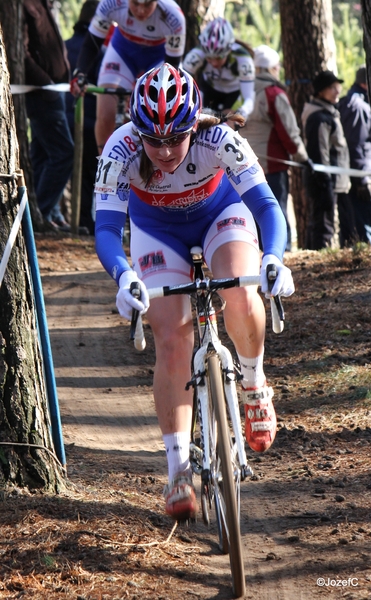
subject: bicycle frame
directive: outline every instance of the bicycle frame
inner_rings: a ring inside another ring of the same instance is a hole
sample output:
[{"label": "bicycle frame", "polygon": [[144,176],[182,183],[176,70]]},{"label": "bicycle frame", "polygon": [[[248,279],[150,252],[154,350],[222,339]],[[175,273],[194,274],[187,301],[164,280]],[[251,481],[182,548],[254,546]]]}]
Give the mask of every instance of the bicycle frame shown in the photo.
[{"label": "bicycle frame", "polygon": [[[247,462],[236,385],[238,375],[231,353],[222,343],[219,337],[216,316],[212,300],[213,294],[224,289],[260,284],[260,276],[219,279],[210,279],[204,275],[202,248],[194,247],[191,251],[194,267],[194,279],[191,283],[148,289],[149,299],[178,294],[191,294],[194,299],[198,334],[198,343],[192,359],[192,378],[186,385],[186,389],[193,387],[194,395],[192,427],[190,445],[190,461],[193,473],[201,475],[201,502],[203,518],[206,525],[210,525],[209,510],[214,502],[220,550],[229,555],[233,588],[236,597],[241,598],[245,593],[245,582],[243,556],[240,529],[240,482],[253,473]],[[133,311],[130,335],[137,349],[143,350],[145,346],[142,324],[137,311]],[[272,298],[271,305],[273,330],[277,333],[283,329],[284,314],[280,298]],[[271,290],[276,276],[274,265],[267,265],[267,277]],[[135,297],[140,296],[139,284],[132,282],[130,290]]]},{"label": "bicycle frame", "polygon": [[[198,400],[198,407],[201,420],[201,431],[203,435],[201,442],[203,450],[203,472],[210,472],[210,453],[208,432],[210,431],[209,415],[208,411],[209,393],[205,377],[207,358],[214,352],[219,357],[223,378],[225,396],[235,438],[239,463],[241,467],[241,480],[245,479],[247,475],[252,475],[252,470],[247,464],[247,460],[239,410],[239,406],[236,385],[237,376],[231,353],[221,342],[218,333],[215,311],[212,302],[212,291],[198,290],[196,297],[196,315],[199,338],[199,346],[193,357],[193,380]],[[192,257],[194,261],[196,287],[198,281],[209,281],[204,276],[202,268],[202,253],[194,251]]]}]

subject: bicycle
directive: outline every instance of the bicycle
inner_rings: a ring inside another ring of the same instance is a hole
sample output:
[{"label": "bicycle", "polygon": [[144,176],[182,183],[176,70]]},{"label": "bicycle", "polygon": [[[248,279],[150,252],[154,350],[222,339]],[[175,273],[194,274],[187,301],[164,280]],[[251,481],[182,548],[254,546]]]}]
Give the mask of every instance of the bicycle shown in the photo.
[{"label": "bicycle", "polygon": [[118,102],[115,117],[115,130],[119,127],[130,120],[128,101],[131,95],[132,90],[126,90],[125,88],[117,87],[119,88],[87,85],[86,89],[86,93],[99,94],[106,94],[116,96],[118,97]]},{"label": "bicycle", "polygon": [[[190,458],[193,474],[201,476],[201,503],[203,522],[210,527],[210,511],[214,505],[220,550],[225,554],[229,554],[233,591],[236,598],[243,597],[246,589],[240,529],[240,483],[253,474],[246,455],[240,415],[236,383],[241,377],[238,365],[233,359],[230,351],[222,343],[218,334],[218,327],[213,297],[220,290],[251,285],[259,286],[261,276],[246,276],[238,278],[211,279],[206,276],[201,247],[192,247],[191,252],[194,268],[194,279],[191,283],[148,289],[150,299],[177,294],[188,294],[193,298],[198,337],[192,360],[192,376],[185,389],[194,389],[192,426],[190,444]],[[137,311],[133,311],[130,336],[138,350],[144,350],[145,344],[142,323]],[[271,302],[273,330],[277,332],[282,331],[285,316],[280,298],[275,296]],[[275,266],[268,265],[267,270],[269,285],[271,290],[276,277]],[[139,285],[135,283],[131,286],[131,293],[139,298]],[[222,301],[221,312],[225,305]]]}]

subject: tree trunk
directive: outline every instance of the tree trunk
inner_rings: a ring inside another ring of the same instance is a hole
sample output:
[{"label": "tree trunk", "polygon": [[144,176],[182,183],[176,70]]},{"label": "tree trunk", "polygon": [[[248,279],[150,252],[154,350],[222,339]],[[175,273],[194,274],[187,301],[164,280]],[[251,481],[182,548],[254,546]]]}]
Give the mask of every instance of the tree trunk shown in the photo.
[{"label": "tree trunk", "polygon": [[[332,30],[331,0],[304,0],[300,2],[294,2],[290,0],[279,0],[280,9],[281,31],[285,75],[289,96],[299,125],[301,128],[301,116],[304,104],[309,99],[312,92],[312,81],[317,72],[327,68],[332,70],[336,69],[334,49],[335,45]],[[298,243],[298,248],[304,248],[305,244],[307,221],[307,211],[306,200],[302,182],[302,169],[293,168],[291,179],[291,188],[297,225]]]},{"label": "tree trunk", "polygon": [[[0,2],[0,22],[3,32],[3,42],[5,46],[10,76],[10,80],[12,84],[24,84],[25,80],[24,71],[23,8],[23,4],[22,0],[12,0],[5,2]],[[38,206],[34,189],[33,174],[29,156],[29,148],[27,132],[27,118],[25,106],[25,96],[16,94],[13,98],[17,134],[19,146],[20,164],[25,176],[28,193],[30,208],[34,229],[37,231],[43,231],[43,221],[41,213]]]},{"label": "tree trunk", "polygon": [[[20,229],[13,246],[0,291],[0,485],[7,484],[58,491],[64,488],[63,471],[55,457],[51,436],[42,360],[39,347],[33,295],[24,240]],[[18,149],[14,119],[14,110],[9,85],[9,77],[1,28],[0,29],[0,137],[2,141],[0,149],[0,256],[4,257],[4,252],[18,211],[17,180],[14,175],[19,169]]]},{"label": "tree trunk", "polygon": [[368,0],[362,0],[361,4],[362,8],[362,18],[364,38],[363,37],[364,42],[363,43],[365,51],[366,57],[367,83],[368,81],[368,95],[371,99],[371,6]]}]

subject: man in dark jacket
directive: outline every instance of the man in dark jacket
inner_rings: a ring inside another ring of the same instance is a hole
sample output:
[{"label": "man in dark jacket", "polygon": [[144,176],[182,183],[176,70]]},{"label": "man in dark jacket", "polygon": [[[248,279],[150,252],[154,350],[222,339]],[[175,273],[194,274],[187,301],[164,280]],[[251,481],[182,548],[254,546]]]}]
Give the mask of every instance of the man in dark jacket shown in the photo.
[{"label": "man in dark jacket", "polygon": [[[94,131],[96,119],[96,100],[95,96],[91,94],[87,94],[84,99],[83,155],[82,162],[81,199],[80,226],[86,227],[91,235],[94,235],[94,222],[92,214],[93,190],[96,175],[98,151]],[[83,5],[78,20],[74,26],[74,32],[72,37],[65,42],[68,58],[70,64],[71,72],[75,69],[80,50],[91,20],[95,13],[99,0],[86,0]],[[68,122],[72,136],[74,136],[74,108],[76,100],[71,94],[67,94],[66,99],[66,110]],[[104,53],[101,53],[91,67],[87,75],[88,80],[90,84],[96,85],[101,59]]]},{"label": "man in dark jacket", "polygon": [[[309,102],[305,103],[302,115],[304,138],[308,155],[312,162],[326,166],[336,166],[345,169],[349,168],[349,152],[340,119],[340,114],[336,108],[343,81],[336,76],[333,72],[326,70],[319,73],[313,81],[313,96]],[[308,206],[308,233],[307,248],[313,250],[319,250],[326,247],[331,247],[335,230],[335,210],[338,194],[347,194],[350,187],[349,175],[342,173],[332,175],[326,172],[308,171],[305,178]]]},{"label": "man in dark jacket", "polygon": [[[371,172],[371,109],[368,97],[368,91],[366,79],[366,67],[362,66],[357,70],[355,81],[345,97],[340,99],[338,106],[350,156],[350,167],[358,170]],[[349,192],[349,197],[354,212],[356,231],[355,239],[371,243],[371,176],[367,176],[363,178],[351,177],[351,188]]]},{"label": "man in dark jacket", "polygon": [[[69,226],[62,218],[59,223],[52,222],[51,211],[59,202],[72,171],[74,146],[68,125],[65,111],[64,94],[55,91],[37,90],[26,94],[26,106],[31,128],[30,156],[33,169],[36,195],[39,207],[44,219],[50,223],[50,228],[68,230]],[[52,13],[49,0],[24,0],[25,84],[42,86],[69,81],[69,67],[65,47]]]}]

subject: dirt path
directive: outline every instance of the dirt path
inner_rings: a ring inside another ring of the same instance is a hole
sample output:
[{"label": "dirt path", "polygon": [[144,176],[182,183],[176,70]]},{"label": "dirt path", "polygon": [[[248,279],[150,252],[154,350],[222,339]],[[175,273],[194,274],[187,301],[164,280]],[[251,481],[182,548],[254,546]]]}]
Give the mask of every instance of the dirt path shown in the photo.
[{"label": "dirt path", "polygon": [[[254,481],[245,484],[242,491],[242,528],[248,598],[263,600],[308,600],[321,597],[356,599],[371,598],[370,537],[371,491],[369,451],[371,432],[365,425],[355,440],[352,435],[340,437],[315,425],[316,416],[310,413],[299,421],[290,409],[291,395],[286,391],[300,358],[285,373],[275,360],[273,348],[267,360],[272,366],[272,381],[282,393],[278,395],[280,429],[274,449],[260,457],[249,453],[255,473]],[[61,253],[60,259],[42,246],[40,260],[65,442],[67,448],[73,443],[83,456],[85,451],[98,450],[114,454],[122,450],[124,462],[142,463],[165,483],[166,464],[151,394],[153,355],[151,346],[143,353],[135,352],[128,339],[128,328],[115,310],[116,287],[100,265],[88,243],[80,252]],[[217,555],[214,531],[206,532],[201,522],[192,529],[202,548],[199,559],[206,573],[202,581],[193,579],[184,565],[185,577],[189,579],[189,597],[219,600],[231,598],[227,557]],[[350,445],[359,442],[358,454],[345,462]],[[178,600],[178,592],[169,590],[165,599]],[[313,430],[308,431],[308,423],[313,423]],[[163,506],[159,498],[159,514]],[[353,469],[358,464],[357,477]]]}]

